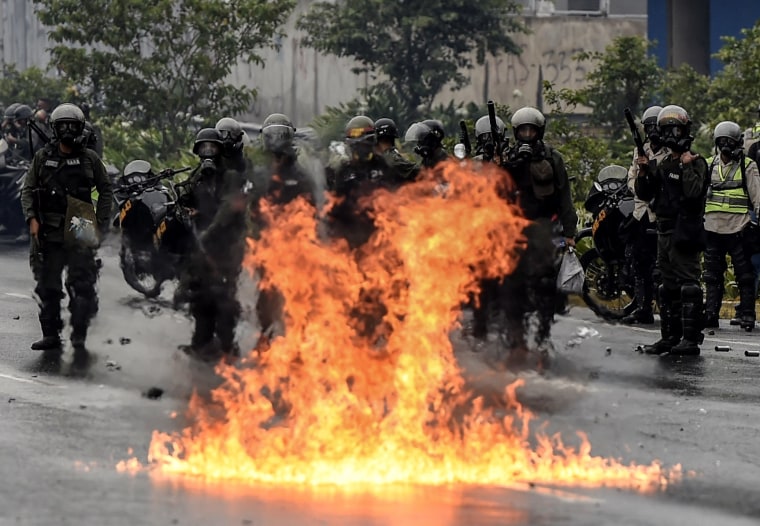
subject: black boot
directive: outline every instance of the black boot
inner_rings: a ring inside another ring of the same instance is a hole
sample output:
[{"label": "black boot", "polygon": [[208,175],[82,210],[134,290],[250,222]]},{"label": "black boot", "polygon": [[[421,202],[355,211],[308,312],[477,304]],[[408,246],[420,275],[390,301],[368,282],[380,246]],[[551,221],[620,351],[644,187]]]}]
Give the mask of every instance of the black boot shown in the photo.
[{"label": "black boot", "polygon": [[62,343],[59,335],[57,334],[52,334],[44,335],[40,340],[36,341],[31,344],[31,349],[34,350],[49,351],[59,349],[61,348]]},{"label": "black boot", "polygon": [[697,284],[683,285],[681,289],[682,307],[681,311],[683,327],[683,336],[680,342],[671,349],[670,354],[684,356],[698,356],[700,353],[700,345],[704,339],[702,332],[703,316],[702,290]]},{"label": "black boot", "polygon": [[634,291],[637,307],[632,313],[624,317],[621,322],[625,324],[653,324],[654,322],[651,293],[647,289],[647,282],[644,278],[637,277],[635,281],[635,287]]},{"label": "black boot", "polygon": [[722,284],[718,285],[713,283],[706,283],[706,290],[705,307],[704,328],[719,328],[719,315],[722,304],[723,289]]},{"label": "black boot", "polygon": [[754,331],[756,315],[755,310],[754,276],[750,276],[750,279],[743,279],[739,281],[740,303],[737,312],[739,315],[741,328],[748,332]]},{"label": "black boot", "polygon": [[680,341],[682,335],[681,312],[681,305],[678,301],[678,291],[670,289],[666,289],[662,284],[658,288],[658,293],[660,309],[661,327],[661,338],[653,344],[644,346],[643,351],[647,354],[659,355],[667,353]]}]

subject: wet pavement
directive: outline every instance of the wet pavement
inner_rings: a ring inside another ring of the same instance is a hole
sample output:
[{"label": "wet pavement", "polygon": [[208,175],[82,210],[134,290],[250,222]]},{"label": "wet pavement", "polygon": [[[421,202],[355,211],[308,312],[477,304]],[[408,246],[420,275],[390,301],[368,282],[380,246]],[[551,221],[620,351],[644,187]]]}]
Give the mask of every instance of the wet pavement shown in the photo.
[{"label": "wet pavement", "polygon": [[[155,303],[143,300],[122,281],[114,246],[104,246],[100,309],[88,342],[97,359],[85,377],[68,376],[69,349],[58,373],[40,368],[39,355],[28,348],[39,335],[26,249],[0,244],[0,525],[11,524],[160,524],[278,524],[461,525],[480,524],[587,525],[622,524],[757,524],[760,517],[760,358],[745,357],[744,350],[760,350],[760,332],[746,333],[726,323],[705,341],[700,358],[679,360],[655,358],[635,352],[636,346],[656,340],[656,328],[629,328],[602,322],[584,307],[574,307],[554,325],[554,340],[560,356],[550,374],[522,373],[527,383],[520,391],[520,400],[572,443],[576,429],[588,434],[594,454],[647,464],[657,458],[667,466],[678,464],[695,474],[653,496],[621,491],[517,485],[506,487],[413,487],[295,490],[267,487],[247,488],[117,473],[115,463],[133,455],[145,459],[152,430],[178,430],[187,400],[194,387],[203,393],[218,382],[208,365],[192,361],[176,347],[189,341],[190,319],[170,308],[171,290]],[[488,351],[477,350],[464,340],[457,340],[457,355],[473,390],[495,398],[515,376],[489,366]],[[244,346],[254,332],[252,322],[242,324],[239,333]],[[153,386],[163,391],[158,400],[142,396]],[[730,352],[714,352],[715,345],[730,345]]]}]

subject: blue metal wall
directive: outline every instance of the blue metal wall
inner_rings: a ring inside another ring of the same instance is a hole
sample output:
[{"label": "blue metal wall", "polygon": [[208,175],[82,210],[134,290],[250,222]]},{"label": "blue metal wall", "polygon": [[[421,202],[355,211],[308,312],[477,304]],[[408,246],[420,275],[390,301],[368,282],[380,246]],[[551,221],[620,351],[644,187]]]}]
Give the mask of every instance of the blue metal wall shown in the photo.
[{"label": "blue metal wall", "polygon": [[[740,37],[742,28],[751,28],[760,17],[760,0],[710,0],[710,30],[708,35],[711,55],[718,51],[723,45],[721,37],[726,36]],[[670,22],[668,16],[668,5],[671,0],[648,0],[647,6],[648,26],[648,38],[658,43],[651,51],[657,58],[660,65],[664,67],[668,67],[668,52],[670,37]],[[712,74],[720,70],[723,65],[717,59],[710,57],[710,70]],[[674,39],[679,35],[672,35]]]}]

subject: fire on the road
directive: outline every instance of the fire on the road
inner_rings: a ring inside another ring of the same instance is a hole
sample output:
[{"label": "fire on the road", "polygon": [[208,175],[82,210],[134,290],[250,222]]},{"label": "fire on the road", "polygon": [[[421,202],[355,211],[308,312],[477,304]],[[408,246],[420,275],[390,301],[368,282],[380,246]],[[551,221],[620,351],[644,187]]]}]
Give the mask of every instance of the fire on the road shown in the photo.
[{"label": "fire on the road", "polygon": [[[617,460],[591,456],[589,441],[580,433],[581,447],[566,447],[559,436],[546,436],[531,429],[532,414],[518,403],[515,394],[521,383],[514,383],[505,391],[506,416],[498,416],[467,390],[448,336],[478,278],[499,276],[513,271],[526,221],[498,195],[504,183],[502,172],[483,167],[476,173],[453,162],[445,167],[443,180],[431,175],[394,193],[380,192],[372,196],[371,207],[378,229],[365,247],[353,254],[344,242],[321,243],[314,211],[304,202],[295,202],[282,209],[264,209],[270,226],[251,247],[245,263],[248,269],[265,269],[262,287],[276,287],[286,300],[286,333],[253,358],[235,366],[219,365],[218,370],[225,380],[208,402],[195,395],[189,405],[190,426],[178,433],[153,432],[148,467],[162,473],[247,483],[317,485],[390,484],[511,484],[518,481],[579,486],[608,486],[653,492],[680,476],[680,466],[668,470],[656,462],[649,465],[625,465]],[[134,460],[120,464],[122,471],[142,467]]]}]

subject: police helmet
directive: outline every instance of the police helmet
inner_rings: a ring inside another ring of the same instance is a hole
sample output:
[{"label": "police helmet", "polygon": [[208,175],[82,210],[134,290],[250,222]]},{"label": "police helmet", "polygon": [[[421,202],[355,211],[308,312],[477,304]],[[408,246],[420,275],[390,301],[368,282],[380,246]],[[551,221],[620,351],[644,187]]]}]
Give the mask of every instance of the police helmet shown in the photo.
[{"label": "police helmet", "polygon": [[30,119],[33,115],[33,111],[31,107],[25,104],[19,104],[15,109],[13,118],[17,121],[22,120],[26,120]]},{"label": "police helmet", "polygon": [[397,138],[399,138],[398,130],[395,122],[389,118],[381,118],[374,122],[375,131],[378,141],[382,139],[393,141]]},{"label": "police helmet", "polygon": [[641,120],[642,124],[645,126],[649,124],[657,124],[659,112],[663,109],[661,106],[655,105],[646,109],[643,114]]},{"label": "police helmet", "polygon": [[270,125],[274,124],[285,125],[291,127],[295,133],[295,128],[292,123],[288,116],[280,113],[273,113],[268,116],[264,121],[262,125],[262,129]]},{"label": "police helmet", "polygon": [[718,150],[729,154],[734,151],[739,149],[743,143],[743,135],[741,127],[737,123],[730,121],[723,121],[716,126],[713,133],[713,137],[714,143]]},{"label": "police helmet", "polygon": [[512,115],[511,122],[514,136],[517,141],[529,143],[535,142],[543,139],[546,123],[545,117],[537,108],[527,106],[519,109]]},{"label": "police helmet", "polygon": [[56,138],[62,141],[74,139],[82,135],[85,124],[85,118],[81,109],[76,105],[69,103],[63,103],[55,108],[50,116],[50,124]]},{"label": "police helmet", "polygon": [[4,114],[4,118],[7,119],[13,120],[14,118],[16,109],[22,104],[18,103],[12,103],[5,109]]},{"label": "police helmet", "polygon": [[218,131],[223,143],[225,154],[230,155],[243,149],[243,144],[244,132],[239,122],[233,118],[225,117],[216,122],[215,129]]},{"label": "police helmet", "polygon": [[222,154],[223,143],[219,131],[215,128],[204,128],[199,131],[196,136],[193,149],[193,153],[197,155],[201,158],[208,158],[217,157]]},{"label": "police helmet", "polygon": [[293,149],[294,130],[291,125],[278,123],[274,122],[270,122],[261,129],[261,139],[263,150],[275,154],[293,154]]},{"label": "police helmet", "polygon": [[[478,119],[475,124],[475,134],[477,142],[483,142],[490,139],[491,129],[490,120],[488,114]],[[495,119],[497,127],[497,133],[502,137],[504,136],[505,124],[502,119],[497,116]]]}]

